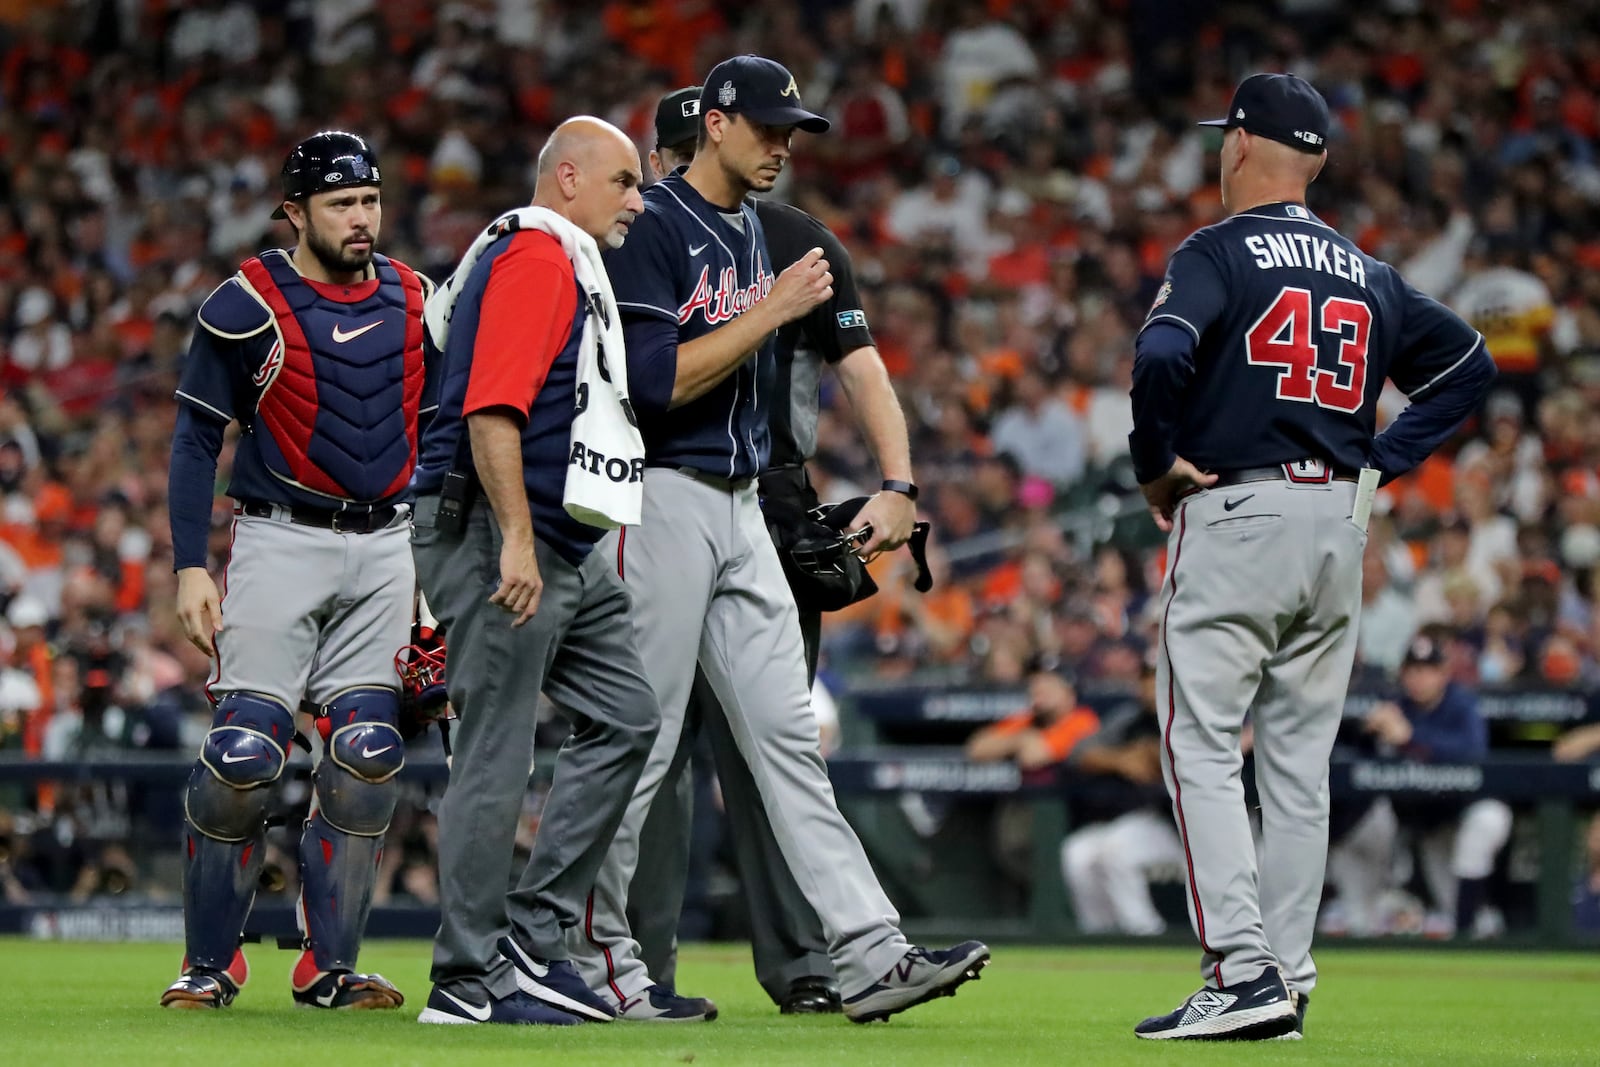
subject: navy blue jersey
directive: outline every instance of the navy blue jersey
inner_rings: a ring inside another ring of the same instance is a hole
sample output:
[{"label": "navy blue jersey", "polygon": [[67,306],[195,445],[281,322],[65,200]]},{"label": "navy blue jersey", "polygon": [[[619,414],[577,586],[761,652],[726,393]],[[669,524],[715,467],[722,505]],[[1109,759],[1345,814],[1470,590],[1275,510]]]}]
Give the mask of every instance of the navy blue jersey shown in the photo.
[{"label": "navy blue jersey", "polygon": [[770,406],[771,466],[790,466],[805,462],[815,454],[822,363],[833,365],[858,348],[874,345],[855,279],[852,258],[839,240],[826,225],[798,208],[771,201],[756,201],[754,206],[768,241],[774,269],[780,271],[800,260],[814,247],[822,247],[833,278],[833,297],[777,330],[775,390]]},{"label": "navy blue jersey", "polygon": [[588,308],[571,263],[556,240],[542,231],[520,231],[489,246],[475,263],[454,306],[444,353],[431,369],[423,398],[424,408],[434,408],[422,438],[413,486],[417,493],[438,493],[446,473],[455,465],[471,475],[474,469],[465,416],[478,412],[502,413],[522,426],[522,472],[535,536],[576,567],[605,532],[573,519],[562,506],[576,400],[578,357]]},{"label": "navy blue jersey", "polygon": [[[1133,386],[1135,429],[1129,440],[1140,482],[1164,475],[1176,455],[1212,471],[1267,466],[1305,458],[1322,460],[1347,473],[1375,465],[1389,480],[1417,464],[1464,418],[1493,377],[1493,364],[1480,335],[1451,311],[1408,285],[1393,268],[1369,256],[1298,204],[1280,203],[1251,209],[1195,233],[1177,250],[1140,336]],[[1375,444],[1376,401],[1388,377],[1416,403]]]},{"label": "navy blue jersey", "polygon": [[[751,205],[744,202],[737,212],[726,212],[707,202],[678,172],[649,187],[644,194],[644,212],[636,219],[622,248],[605,253],[604,259],[624,325],[628,354],[630,387],[650,465],[685,465],[723,478],[738,479],[754,476],[766,465],[769,453],[768,408],[775,374],[774,341],[770,336],[749,359],[704,395],[668,411],[676,369],[676,346],[706,335],[749,309],[768,294],[776,281],[762,228]],[[662,326],[675,327],[675,335],[665,340],[671,355],[663,357]]]}]

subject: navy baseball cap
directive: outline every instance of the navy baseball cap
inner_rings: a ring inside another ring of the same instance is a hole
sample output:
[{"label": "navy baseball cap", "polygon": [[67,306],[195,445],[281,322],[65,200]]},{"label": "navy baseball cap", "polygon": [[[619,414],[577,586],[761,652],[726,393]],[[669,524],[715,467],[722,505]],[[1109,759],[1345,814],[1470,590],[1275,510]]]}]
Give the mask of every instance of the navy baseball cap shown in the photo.
[{"label": "navy baseball cap", "polygon": [[809,133],[824,133],[832,126],[829,120],[803,108],[795,79],[788,69],[775,61],[754,55],[740,55],[721,62],[708,75],[699,100],[699,113],[701,117],[713,109],[729,114],[741,114],[765,126],[794,126]]},{"label": "navy baseball cap", "polygon": [[675,90],[663,96],[658,104],[654,124],[657,148],[672,147],[697,140],[700,123],[702,86],[695,85]]},{"label": "navy baseball cap", "polygon": [[1417,636],[1409,645],[1402,661],[1402,666],[1423,665],[1443,665],[1446,661],[1445,650],[1438,640],[1430,636]]},{"label": "navy baseball cap", "polygon": [[1237,87],[1226,118],[1200,122],[1199,125],[1226,128],[1241,127],[1249,132],[1312,154],[1324,152],[1330,126],[1330,113],[1326,102],[1320,93],[1306,81],[1292,74],[1263,74],[1250,75]]}]

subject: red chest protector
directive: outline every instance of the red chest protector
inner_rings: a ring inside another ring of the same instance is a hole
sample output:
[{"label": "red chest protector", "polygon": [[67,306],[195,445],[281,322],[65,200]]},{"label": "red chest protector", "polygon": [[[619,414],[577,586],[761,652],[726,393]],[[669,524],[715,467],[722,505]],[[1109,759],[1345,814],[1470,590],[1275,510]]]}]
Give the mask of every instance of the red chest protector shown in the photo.
[{"label": "red chest protector", "polygon": [[414,270],[380,254],[372,257],[378,284],[373,294],[355,302],[340,302],[320,293],[297,272],[285,253],[275,250],[242,263],[239,276],[271,312],[280,345],[256,376],[263,389],[251,427],[270,473],[301,489],[339,500],[378,501],[402,491],[411,477],[417,451],[417,419],[423,384],[423,284]]}]

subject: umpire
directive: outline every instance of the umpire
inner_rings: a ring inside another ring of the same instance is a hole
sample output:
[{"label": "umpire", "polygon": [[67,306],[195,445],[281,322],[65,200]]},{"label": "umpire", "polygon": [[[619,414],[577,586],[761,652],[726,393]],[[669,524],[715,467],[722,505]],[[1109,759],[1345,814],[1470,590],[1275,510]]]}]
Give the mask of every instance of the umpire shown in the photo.
[{"label": "umpire", "polygon": [[[755,200],[755,214],[764,229],[773,269],[779,272],[820,246],[833,274],[833,296],[777,331],[775,388],[769,408],[770,460],[759,477],[763,514],[779,546],[809,532],[809,512],[819,504],[804,465],[815,453],[821,372],[825,364],[836,372],[885,480],[849,528],[873,530],[859,551],[864,556],[902,546],[911,534],[916,516],[907,431],[903,413],[868,327],[848,252],[828,228],[803,211],[775,201]],[[680,747],[646,823],[633,884],[649,890],[629,895],[632,925],[648,970],[663,984],[672,986],[676,960],[676,934],[688,870],[693,791],[689,757],[702,729],[710,743],[747,903],[756,976],[783,1014],[838,1012],[840,1007],[838,988],[821,923],[784,862],[749,770],[703,672],[697,671]],[[658,179],[687,166],[694,158],[702,87],[692,86],[664,95],[657,108],[651,167]],[[822,607],[805,585],[792,580],[805,650],[808,684],[815,678]]]}]

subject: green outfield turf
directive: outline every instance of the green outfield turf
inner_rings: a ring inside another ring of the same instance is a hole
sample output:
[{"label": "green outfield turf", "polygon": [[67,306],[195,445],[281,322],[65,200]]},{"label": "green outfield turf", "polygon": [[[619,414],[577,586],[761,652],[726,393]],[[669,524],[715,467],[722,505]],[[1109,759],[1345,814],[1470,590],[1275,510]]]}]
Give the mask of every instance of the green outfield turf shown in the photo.
[{"label": "green outfield turf", "polygon": [[680,979],[684,989],[716,998],[723,1016],[710,1024],[611,1024],[568,1028],[424,1027],[413,1021],[426,995],[427,945],[415,941],[370,944],[362,962],[396,980],[410,1000],[399,1012],[332,1015],[296,1009],[286,991],[291,954],[254,947],[251,981],[233,1008],[220,1012],[169,1012],[156,1007],[157,997],[174,975],[179,949],[163,945],[96,945],[0,939],[0,1062],[9,1067],[274,1064],[283,1067],[448,1067],[477,1064],[646,1065],[696,1064],[853,1065],[1026,1064],[1307,1064],[1592,1065],[1600,1063],[1600,956],[1406,951],[1327,951],[1320,956],[1324,982],[1314,997],[1306,1041],[1221,1046],[1137,1042],[1129,1029],[1142,1015],[1171,1008],[1197,984],[1192,954],[1169,949],[1048,949],[1000,947],[983,979],[964,987],[959,996],[912,1010],[883,1025],[855,1026],[839,1018],[784,1018],[766,1001],[750,975],[747,955],[739,945],[686,950]]}]

